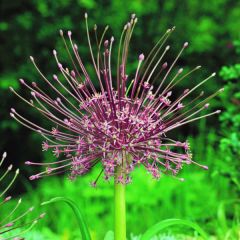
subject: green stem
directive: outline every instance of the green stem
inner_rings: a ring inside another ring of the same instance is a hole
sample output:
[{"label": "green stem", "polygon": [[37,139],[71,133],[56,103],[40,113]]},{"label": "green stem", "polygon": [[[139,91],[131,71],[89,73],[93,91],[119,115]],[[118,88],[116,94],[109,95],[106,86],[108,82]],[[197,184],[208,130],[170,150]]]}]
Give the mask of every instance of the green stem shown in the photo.
[{"label": "green stem", "polygon": [[[125,195],[125,185],[121,183],[117,183],[117,179],[121,174],[122,167],[120,166],[118,166],[116,170],[115,177],[115,181],[114,185],[115,185],[114,191],[115,203],[114,209],[115,219],[115,230],[114,239],[117,240],[126,240],[126,214]],[[123,162],[127,161],[126,160],[126,156],[124,152],[123,154]]]}]

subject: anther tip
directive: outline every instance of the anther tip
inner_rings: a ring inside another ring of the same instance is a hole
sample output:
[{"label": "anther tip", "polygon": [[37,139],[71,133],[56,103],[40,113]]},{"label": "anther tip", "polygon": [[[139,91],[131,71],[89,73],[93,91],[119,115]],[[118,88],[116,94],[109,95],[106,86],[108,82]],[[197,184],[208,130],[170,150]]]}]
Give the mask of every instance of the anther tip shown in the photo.
[{"label": "anther tip", "polygon": [[16,172],[16,174],[19,174],[19,171],[21,170],[17,169]]},{"label": "anther tip", "polygon": [[16,112],[14,108],[11,108],[11,112],[16,113]]},{"label": "anther tip", "polygon": [[34,61],[34,59],[31,55],[30,57],[30,60],[33,61]]},{"label": "anther tip", "polygon": [[44,213],[40,214],[39,218],[44,218],[46,214],[47,213]]},{"label": "anther tip", "polygon": [[8,168],[8,171],[11,171],[13,167],[12,163]]},{"label": "anther tip", "polygon": [[144,54],[140,54],[139,57],[139,61],[143,61],[144,59]]},{"label": "anther tip", "polygon": [[222,88],[218,91],[221,92],[225,91],[224,90],[224,88]]},{"label": "anther tip", "polygon": [[168,64],[166,61],[162,66],[163,69],[167,68]]},{"label": "anther tip", "polygon": [[37,83],[35,82],[33,82],[31,83],[33,87],[37,87]]},{"label": "anther tip", "polygon": [[86,12],[84,15],[85,18],[88,18],[88,14]]},{"label": "anther tip", "polygon": [[57,52],[54,48],[53,53],[53,55],[56,56],[57,54]]},{"label": "anther tip", "polygon": [[12,197],[10,196],[7,197],[3,200],[6,202],[10,200],[11,200]]},{"label": "anther tip", "polygon": [[4,152],[3,154],[3,158],[6,158],[7,156],[7,152]]},{"label": "anther tip", "polygon": [[212,73],[211,77],[212,75],[212,77],[216,76],[216,72],[213,72],[215,73]]},{"label": "anther tip", "polygon": [[208,103],[203,106],[206,108],[208,108],[210,104]]},{"label": "anther tip", "polygon": [[167,93],[167,97],[170,97],[172,95],[172,91],[170,91]]},{"label": "anther tip", "polygon": [[71,31],[68,31],[68,35],[69,37],[73,34],[72,33]]},{"label": "anther tip", "polygon": [[25,83],[24,79],[19,79],[20,83],[23,84]]},{"label": "anther tip", "polygon": [[13,118],[15,118],[15,115],[12,113],[10,113],[10,116]]},{"label": "anther tip", "polygon": [[217,114],[221,113],[221,110],[217,110],[216,112]]},{"label": "anther tip", "polygon": [[183,72],[183,68],[181,68],[178,70],[178,74],[182,73]]},{"label": "anther tip", "polygon": [[167,47],[166,45],[166,50],[167,52],[170,48],[169,44]]},{"label": "anther tip", "polygon": [[208,170],[209,169],[208,166],[203,166],[202,165],[203,169]]},{"label": "anther tip", "polygon": [[107,41],[106,39],[104,42],[104,47],[107,48],[109,43],[108,39]]},{"label": "anther tip", "polygon": [[199,69],[203,66],[200,65],[195,68],[198,69]]},{"label": "anther tip", "polygon": [[183,46],[184,48],[188,47],[189,43],[187,42],[185,42]]},{"label": "anther tip", "polygon": [[75,71],[73,70],[71,70],[71,76],[75,78],[76,76]]},{"label": "anther tip", "polygon": [[63,35],[63,30],[61,29],[60,28],[59,33],[62,37]]},{"label": "anther tip", "polygon": [[29,181],[30,179],[31,181],[36,179],[35,175],[33,175],[29,177]]}]

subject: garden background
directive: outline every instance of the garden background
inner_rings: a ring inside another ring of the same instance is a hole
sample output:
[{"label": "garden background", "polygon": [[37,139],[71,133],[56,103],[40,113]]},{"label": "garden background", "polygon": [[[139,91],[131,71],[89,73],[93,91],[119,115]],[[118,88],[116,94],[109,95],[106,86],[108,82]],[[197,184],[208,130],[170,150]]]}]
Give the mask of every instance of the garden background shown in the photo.
[{"label": "garden background", "polygon": [[[167,29],[176,25],[176,29],[170,39],[171,50],[167,60],[171,61],[176,55],[184,42],[188,41],[190,45],[177,64],[186,70],[202,64],[202,70],[196,72],[190,81],[185,81],[178,85],[177,89],[189,88],[214,71],[218,75],[205,85],[204,90],[207,96],[224,86],[225,90],[222,94],[211,101],[210,110],[221,109],[223,114],[208,118],[174,131],[175,136],[190,141],[194,160],[210,167],[207,172],[196,166],[186,166],[180,176],[186,178],[185,183],[164,175],[159,181],[153,180],[142,167],[133,173],[133,182],[127,186],[127,218],[128,236],[138,236],[154,223],[167,218],[181,218],[195,221],[215,239],[240,239],[240,179],[240,87],[239,83],[240,71],[240,1],[232,0],[204,0],[200,1],[190,0],[186,1],[168,0],[135,0],[131,1],[111,0],[79,0],[73,1],[69,0],[49,1],[51,0],[13,1],[2,0],[0,4],[0,54],[0,151],[8,151],[8,162],[21,169],[21,174],[12,190],[12,194],[24,199],[22,208],[36,205],[36,212],[47,211],[47,216],[28,235],[29,239],[39,240],[70,239],[80,239],[77,224],[69,207],[58,203],[40,208],[39,203],[57,196],[66,196],[77,202],[83,211],[90,228],[93,239],[102,240],[107,231],[113,229],[113,185],[100,179],[97,188],[92,188],[89,183],[97,177],[98,169],[73,182],[68,179],[67,175],[44,178],[36,181],[29,181],[28,177],[37,172],[37,168],[23,165],[25,161],[48,161],[54,158],[51,153],[42,152],[40,137],[22,126],[9,117],[10,108],[14,107],[40,123],[40,115],[28,108],[9,91],[9,86],[12,86],[24,95],[24,89],[20,87],[18,79],[22,78],[44,84],[29,60],[29,56],[33,55],[46,75],[50,76],[58,71],[52,53],[55,47],[62,56],[66,56],[62,41],[58,33],[59,29],[72,31],[75,40],[79,45],[82,58],[88,63],[87,68],[91,73],[90,59],[85,28],[84,13],[88,11],[91,33],[95,22],[102,31],[105,25],[110,25],[108,37],[114,36],[117,44],[122,28],[132,13],[136,13],[139,20],[135,29],[130,49],[129,69],[135,70],[137,57],[141,53],[147,53]],[[197,239],[194,232],[186,227],[168,229],[160,235],[158,239]]]}]

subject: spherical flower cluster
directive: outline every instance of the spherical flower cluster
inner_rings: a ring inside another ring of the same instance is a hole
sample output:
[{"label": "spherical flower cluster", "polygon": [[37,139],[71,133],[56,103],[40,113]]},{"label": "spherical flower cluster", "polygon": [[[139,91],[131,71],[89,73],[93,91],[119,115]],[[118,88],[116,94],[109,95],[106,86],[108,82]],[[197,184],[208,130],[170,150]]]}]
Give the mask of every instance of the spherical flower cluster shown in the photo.
[{"label": "spherical flower cluster", "polygon": [[[86,173],[97,164],[101,163],[104,176],[106,180],[115,175],[117,168],[119,174],[114,179],[122,184],[131,181],[130,174],[136,166],[141,165],[158,180],[162,174],[167,174],[175,177],[184,164],[194,163],[206,169],[208,168],[193,161],[188,141],[181,142],[168,137],[168,133],[174,129],[197,120],[220,112],[219,110],[205,115],[200,114],[207,108],[209,99],[222,90],[201,100],[203,91],[191,101],[187,98],[203,84],[213,77],[215,72],[191,89],[184,89],[181,94],[174,93],[174,86],[184,79],[188,79],[192,73],[200,69],[200,65],[186,73],[182,68],[176,70],[176,64],[180,56],[188,45],[187,41],[171,64],[164,62],[164,58],[171,46],[164,46],[167,40],[175,28],[168,29],[149,53],[146,59],[142,53],[139,57],[135,73],[128,72],[127,65],[130,42],[137,19],[133,14],[130,21],[125,25],[120,38],[116,63],[116,74],[112,74],[112,49],[114,42],[114,37],[104,40],[107,26],[99,39],[96,24],[94,28],[97,46],[97,53],[94,57],[88,25],[87,14],[85,16],[88,43],[93,67],[95,71],[95,76],[90,76],[80,56],[77,44],[72,41],[72,33],[68,31],[68,42],[65,36],[64,32],[60,29],[61,36],[70,60],[71,66],[66,68],[60,61],[56,50],[53,51],[60,74],[54,74],[51,81],[40,70],[33,57],[29,57],[45,83],[45,87],[41,88],[35,81],[30,84],[20,78],[21,84],[31,91],[32,99],[28,100],[20,95],[12,88],[10,89],[26,103],[37,110],[47,119],[51,122],[51,128],[45,128],[34,123],[19,114],[15,109],[11,109],[11,116],[24,125],[42,135],[45,139],[42,145],[44,151],[51,150],[58,160],[54,162],[44,163],[25,162],[29,165],[38,165],[46,167],[44,171],[30,177],[32,180],[48,175],[69,172],[71,180]],[[98,82],[98,87],[92,83],[96,78]],[[54,94],[48,93],[51,88]]]},{"label": "spherical flower cluster", "polygon": [[[21,198],[17,202],[7,214],[2,214],[4,213],[3,208],[7,205],[12,201],[13,201],[12,197],[8,195],[9,196],[6,195],[8,191],[14,182],[17,177],[19,173],[19,170],[17,169],[12,179],[8,184],[4,185],[3,181],[12,170],[13,166],[11,164],[3,173],[0,177],[1,190],[0,193],[0,213],[1,211],[0,220],[0,240],[6,240],[10,239],[17,240],[24,239],[20,236],[32,229],[34,225],[38,222],[39,219],[43,218],[45,214],[44,213],[39,215],[38,217],[31,220],[30,221],[25,219],[29,213],[31,213],[34,209],[34,207],[31,207],[27,210],[17,215],[16,212],[19,212],[18,208],[19,209],[22,202]],[[2,157],[0,163],[0,167],[1,167],[7,155],[5,151]]]}]

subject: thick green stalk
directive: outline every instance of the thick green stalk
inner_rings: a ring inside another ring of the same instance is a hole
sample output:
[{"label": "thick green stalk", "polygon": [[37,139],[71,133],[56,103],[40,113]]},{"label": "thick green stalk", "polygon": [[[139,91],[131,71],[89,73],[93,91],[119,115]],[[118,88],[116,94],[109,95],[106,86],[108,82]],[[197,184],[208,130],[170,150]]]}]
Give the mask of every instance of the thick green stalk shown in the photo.
[{"label": "thick green stalk", "polygon": [[[117,183],[117,179],[121,174],[122,169],[121,166],[118,166],[116,170],[115,177],[115,183],[114,194],[115,202],[114,206],[115,222],[115,226],[114,239],[117,240],[126,240],[126,213],[125,194],[125,185],[121,183]],[[126,156],[124,152],[123,155],[123,162],[126,162]]]}]

